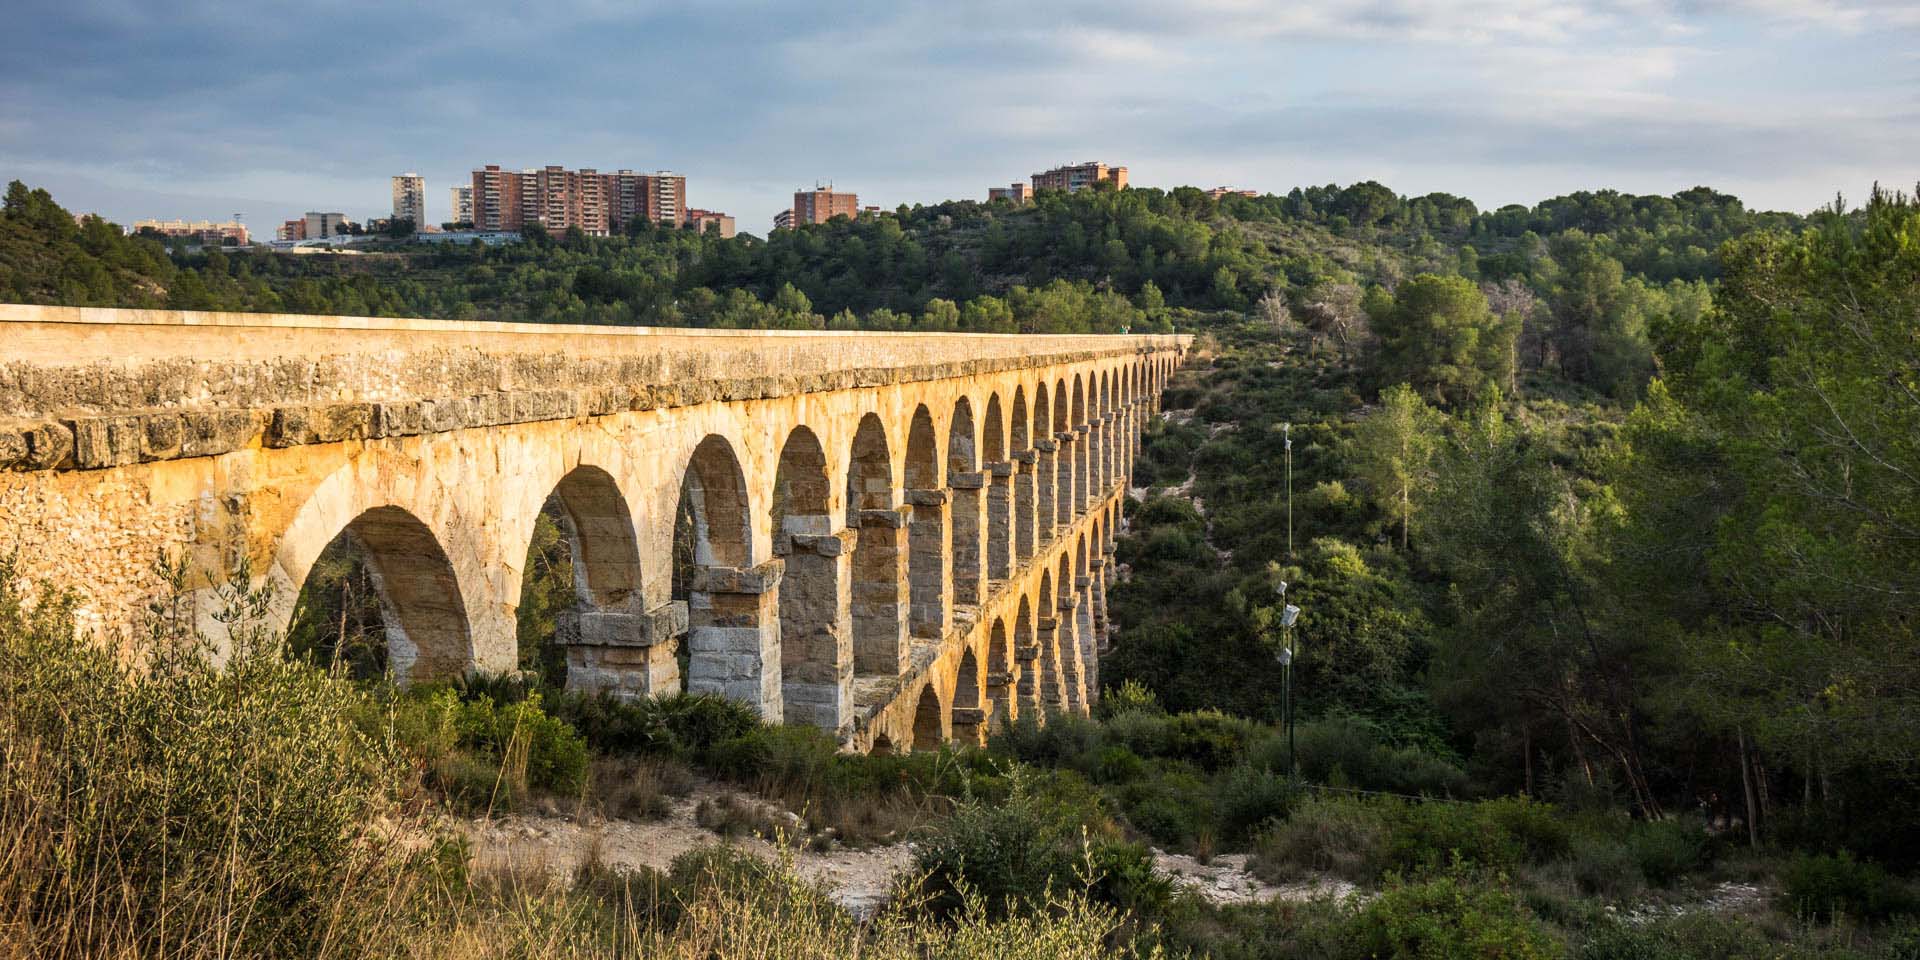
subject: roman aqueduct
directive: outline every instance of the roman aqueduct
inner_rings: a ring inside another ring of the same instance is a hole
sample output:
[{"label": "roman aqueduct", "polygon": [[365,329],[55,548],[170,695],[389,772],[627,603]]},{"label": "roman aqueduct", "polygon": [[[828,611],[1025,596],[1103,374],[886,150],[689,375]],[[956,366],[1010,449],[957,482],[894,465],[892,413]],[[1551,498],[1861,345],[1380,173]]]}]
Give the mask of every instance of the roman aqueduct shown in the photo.
[{"label": "roman aqueduct", "polygon": [[[674,330],[0,305],[0,552],[18,551],[20,575],[79,589],[88,628],[122,637],[164,585],[155,558],[184,559],[196,584],[239,568],[274,586],[274,617],[284,624],[316,559],[343,532],[362,548],[378,581],[391,669],[413,679],[516,668],[516,617],[530,537],[544,504],[556,503],[572,556],[577,603],[569,612],[568,685],[637,696],[689,688],[753,703],[766,718],[819,725],[856,750],[912,749],[981,736],[992,723],[1033,710],[1085,711],[1097,695],[1111,554],[1140,430],[1189,344],[1175,336],[1041,336]],[[193,600],[204,627],[218,637],[211,587]],[[675,583],[676,536],[692,562]]]}]

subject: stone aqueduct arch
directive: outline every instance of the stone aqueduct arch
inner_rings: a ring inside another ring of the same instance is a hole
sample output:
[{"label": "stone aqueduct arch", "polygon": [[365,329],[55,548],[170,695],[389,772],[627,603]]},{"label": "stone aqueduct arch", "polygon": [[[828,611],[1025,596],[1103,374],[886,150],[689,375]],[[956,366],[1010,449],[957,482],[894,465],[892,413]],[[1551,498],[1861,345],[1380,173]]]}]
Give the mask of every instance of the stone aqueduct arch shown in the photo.
[{"label": "stone aqueduct arch", "polygon": [[[31,515],[36,502],[95,529],[157,529],[157,542],[209,572],[245,559],[279,592],[282,617],[324,547],[343,532],[363,545],[387,608],[391,664],[411,679],[516,667],[515,612],[533,523],[551,497],[575,562],[578,640],[568,647],[569,685],[635,697],[686,688],[751,702],[769,719],[823,726],[854,749],[921,749],[950,739],[979,740],[990,726],[1033,710],[1088,710],[1099,692],[1098,657],[1107,644],[1108,560],[1141,430],[1188,345],[1186,338],[723,333],[0,306],[0,328],[28,351],[0,375],[0,413],[28,426],[1,429],[0,542],[48,535],[55,517]],[[694,570],[675,600],[671,558],[681,504],[686,504]],[[101,587],[88,603],[104,626],[125,620],[141,599]],[[42,572],[86,588],[89,575],[54,564]],[[684,643],[690,657],[683,678],[674,651]],[[7,461],[11,434],[26,452]]]}]

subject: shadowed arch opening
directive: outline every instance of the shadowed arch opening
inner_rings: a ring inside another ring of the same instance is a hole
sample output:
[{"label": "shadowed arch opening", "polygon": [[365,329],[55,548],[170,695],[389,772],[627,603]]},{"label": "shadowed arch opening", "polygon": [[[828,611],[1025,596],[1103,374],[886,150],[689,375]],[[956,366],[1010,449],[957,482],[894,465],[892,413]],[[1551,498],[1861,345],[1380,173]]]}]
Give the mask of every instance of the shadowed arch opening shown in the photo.
[{"label": "shadowed arch opening", "polygon": [[641,568],[637,538],[628,505],[612,476],[598,466],[580,465],[561,478],[536,517],[528,547],[516,613],[519,667],[556,686],[565,685],[571,648],[579,643],[598,646],[639,642],[637,618],[599,616],[604,613],[642,613]]},{"label": "shadowed arch opening", "polygon": [[[983,537],[985,554],[985,576],[988,580],[1005,579],[1010,576],[1013,537],[1012,488],[1007,460],[1006,419],[998,393],[993,393],[988,398],[981,447],[983,460],[984,508],[986,532]],[[987,586],[983,583],[981,592],[984,599]]]},{"label": "shadowed arch opening", "polygon": [[1072,494],[1074,484],[1076,444],[1071,434],[1065,380],[1055,381],[1053,392],[1051,429],[1060,445],[1056,467],[1055,494],[1055,511],[1056,523],[1063,525],[1069,524],[1075,515]]},{"label": "shadowed arch opening", "polygon": [[768,639],[768,627],[758,605],[765,588],[749,586],[746,568],[750,565],[749,499],[743,471],[729,441],[717,435],[709,435],[695,448],[684,473],[676,516],[674,596],[687,601],[689,627],[681,661],[687,692],[720,694],[755,706],[769,719],[779,719],[779,662],[771,646],[777,643],[777,627]]},{"label": "shadowed arch opening", "polygon": [[894,507],[892,463],[885,428],[876,414],[863,415],[852,443],[846,487],[847,526],[859,533],[854,547],[851,611],[855,674],[897,676],[905,669],[907,656],[906,531],[902,513]]},{"label": "shadowed arch opening", "polygon": [[852,647],[848,619],[850,581],[841,540],[836,537],[830,509],[831,484],[825,452],[816,434],[807,426],[794,427],[781,448],[769,510],[774,552],[786,562],[778,597],[781,645],[780,655],[783,720],[790,724],[811,724],[834,732],[851,718]]},{"label": "shadowed arch opening", "polygon": [[1036,458],[1035,473],[1035,501],[1038,532],[1036,536],[1037,543],[1050,540],[1058,520],[1058,444],[1050,427],[1051,419],[1049,392],[1043,383],[1034,389],[1033,422],[1032,434],[1039,452]]},{"label": "shadowed arch opening", "polygon": [[339,675],[370,680],[389,675],[400,683],[459,677],[471,669],[473,658],[470,627],[452,564],[434,533],[407,510],[396,506],[379,506],[358,514],[326,547],[308,571],[296,604],[289,640],[290,651]]},{"label": "shadowed arch opening", "polygon": [[1011,458],[1015,460],[1013,480],[1013,561],[1016,565],[1031,556],[1039,540],[1036,532],[1035,476],[1028,404],[1023,386],[1016,386],[1011,414]]},{"label": "shadowed arch opening", "polygon": [[983,684],[979,662],[970,647],[964,650],[958,667],[952,699],[952,732],[955,740],[975,745],[979,743],[986,726],[987,715],[982,706],[982,694]]},{"label": "shadowed arch opening", "polygon": [[889,756],[894,754],[895,750],[891,740],[884,734],[875,734],[868,754],[875,756]]},{"label": "shadowed arch opening", "polygon": [[932,683],[926,683],[916,703],[913,727],[913,751],[938,751],[945,739],[943,717],[944,711]]},{"label": "shadowed arch opening", "polygon": [[984,682],[986,696],[990,699],[994,722],[1004,722],[1013,716],[1012,684],[1014,659],[1010,636],[1004,619],[995,618],[989,633],[987,672]]},{"label": "shadowed arch opening", "polygon": [[1014,632],[1010,640],[1015,688],[1018,692],[1018,710],[1031,710],[1038,713],[1038,689],[1037,664],[1028,656],[1036,637],[1033,605],[1028,595],[1022,595],[1019,603]]},{"label": "shadowed arch opening", "polygon": [[976,454],[976,428],[969,398],[961,396],[955,402],[949,422],[947,448],[947,485],[950,496],[953,602],[956,607],[974,607],[982,602],[985,555],[983,549],[984,482]]},{"label": "shadowed arch opening", "polygon": [[[1090,495],[1092,477],[1090,473],[1091,464],[1088,435],[1083,433],[1080,440],[1075,443],[1074,467],[1075,483],[1073,490],[1073,512],[1076,517],[1085,512]],[[1077,429],[1088,424],[1086,402],[1083,381],[1077,373],[1073,379],[1071,419]]]},{"label": "shadowed arch opening", "polygon": [[949,588],[951,565],[948,494],[941,481],[937,435],[930,412],[924,404],[917,407],[909,425],[905,470],[906,486],[905,498],[910,511],[908,579],[910,635],[917,638],[936,639],[944,636],[950,623]]}]

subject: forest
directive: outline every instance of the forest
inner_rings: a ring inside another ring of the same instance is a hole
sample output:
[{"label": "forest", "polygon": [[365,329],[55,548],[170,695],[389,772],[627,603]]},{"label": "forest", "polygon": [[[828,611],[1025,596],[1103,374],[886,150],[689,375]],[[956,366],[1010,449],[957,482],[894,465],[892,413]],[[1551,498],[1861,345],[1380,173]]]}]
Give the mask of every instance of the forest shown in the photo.
[{"label": "forest", "polygon": [[[151,736],[129,702],[208,742],[255,710],[285,755],[263,769],[286,796],[336,817],[427,807],[466,815],[532,808],[554,796],[606,816],[657,817],[663,780],[700,775],[809,813],[804,844],[880,845],[911,834],[919,885],[890,918],[855,930],[783,876],[712,853],[658,877],[586,875],[531,917],[520,887],[394,856],[377,866],[459,906],[429,920],[399,909],[347,921],[327,912],[329,879],[386,876],[312,835],[241,832],[260,859],[301,851],[296,879],[248,878],[288,907],[275,930],[437,945],[473,926],[612,956],[650,936],[727,955],[717,918],[752,915],[824,957],[860,942],[877,955],[1002,956],[1043,937],[1057,955],[1277,957],[1902,958],[1920,955],[1920,635],[1920,202],[1888,191],[1802,215],[1759,213],[1704,187],[1661,198],[1594,191],[1484,213],[1457,196],[1402,197],[1372,182],[1214,201],[1198,190],[1044,193],[1028,207],[957,201],[735,241],[645,227],[624,238],[538,237],[504,248],[390,250],[338,259],[224,252],[175,256],[14,183],[0,218],[0,299],[43,302],[726,326],[1023,332],[1177,329],[1200,338],[1143,440],[1111,602],[1115,635],[1095,716],[1022,719],[975,747],[879,758],[843,755],[817,730],[766,726],[724,703],[681,697],[634,705],[568,695],[553,644],[573,592],[569,542],[551,522],[535,536],[520,611],[522,674],[402,692],[379,680],[380,603],[350,552],[331,556],[303,593],[292,641],[220,668],[161,658],[153,676],[81,689],[54,610],[30,611],[0,585],[0,742],[92,743],[103,760],[85,769],[10,764],[6,797],[65,795],[48,784],[111,783],[114,806],[0,803],[0,840],[45,822],[115,830],[142,857],[117,883],[163,885],[169,836],[140,805],[157,787],[109,766]],[[1342,880],[1362,893],[1223,907],[1174,887],[1153,867],[1156,850],[1208,860],[1233,854],[1272,883]],[[49,852],[47,884],[0,883],[0,923],[87,899],[96,879]],[[325,756],[360,737],[384,760],[327,787],[366,805],[345,813],[304,792]],[[188,840],[224,852],[216,827],[243,819],[218,796],[168,798],[213,822]],[[219,670],[258,677],[303,714],[230,699]],[[172,771],[201,769],[157,742],[146,748]],[[636,882],[678,906],[634,910]],[[1298,723],[1283,727],[1282,690],[1297,699]]]}]

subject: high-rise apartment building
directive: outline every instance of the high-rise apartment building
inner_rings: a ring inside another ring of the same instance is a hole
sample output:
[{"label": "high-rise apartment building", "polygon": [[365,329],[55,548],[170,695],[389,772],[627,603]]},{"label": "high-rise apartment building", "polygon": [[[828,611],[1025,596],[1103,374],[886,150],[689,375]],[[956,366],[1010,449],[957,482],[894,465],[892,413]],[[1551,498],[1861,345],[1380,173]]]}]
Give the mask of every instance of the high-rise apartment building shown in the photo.
[{"label": "high-rise apartment building", "polygon": [[850,192],[835,192],[830,185],[807,191],[795,191],[792,218],[793,224],[822,224],[837,216],[843,215],[851,219],[857,219],[860,209],[857,195]]},{"label": "high-rise apartment building", "polygon": [[794,225],[794,211],[791,207],[777,212],[774,216],[772,226],[774,230],[792,229]]},{"label": "high-rise apartment building", "polygon": [[417,229],[425,229],[428,223],[426,218],[424,177],[412,172],[392,177],[392,219],[397,220],[411,220]]},{"label": "high-rise apartment building", "polygon": [[626,169],[606,174],[593,169],[568,170],[558,165],[520,171],[504,171],[497,165],[489,165],[472,173],[471,221],[478,230],[515,231],[534,224],[556,232],[576,227],[591,235],[607,235],[637,220],[680,225],[686,221],[686,177],[666,171],[642,175]]},{"label": "high-rise apartment building", "polygon": [[1109,167],[1106,163],[1089,162],[1059,167],[1032,175],[1031,182],[1034,190],[1050,189],[1073,192],[1090,187],[1097,183],[1108,182],[1117,190],[1126,188],[1128,181],[1127,167],[1121,166]]},{"label": "high-rise apartment building", "polygon": [[473,205],[474,189],[472,185],[459,185],[450,188],[450,222],[459,223],[473,223]]}]

